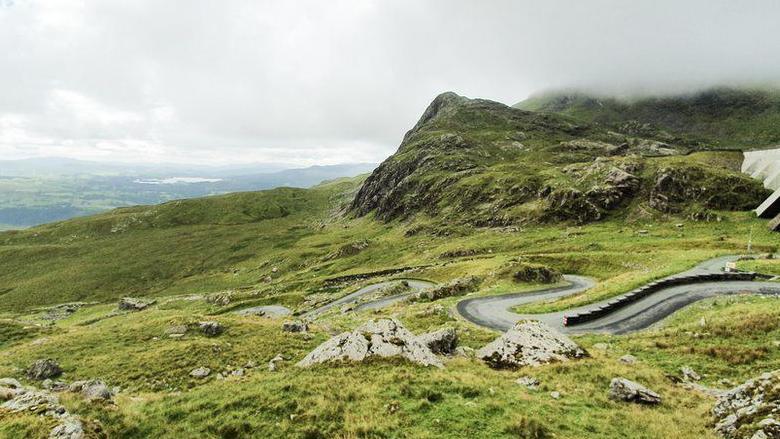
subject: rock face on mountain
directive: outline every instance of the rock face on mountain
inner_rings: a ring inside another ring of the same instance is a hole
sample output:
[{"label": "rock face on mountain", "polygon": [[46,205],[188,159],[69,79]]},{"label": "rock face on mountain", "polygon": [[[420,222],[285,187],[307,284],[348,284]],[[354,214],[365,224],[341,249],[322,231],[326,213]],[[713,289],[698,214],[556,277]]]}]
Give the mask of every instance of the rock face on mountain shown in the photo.
[{"label": "rock face on mountain", "polygon": [[753,208],[767,196],[760,184],[723,163],[742,160],[738,152],[731,154],[729,160],[710,160],[705,156],[698,160],[675,160],[675,156],[690,150],[688,146],[676,144],[666,136],[652,138],[658,132],[626,133],[596,125],[572,123],[572,119],[554,114],[525,111],[487,100],[471,99],[445,92],[434,99],[415,126],[406,134],[397,152],[380,165],[364,182],[351,204],[352,213],[361,216],[372,213],[382,221],[425,214],[445,223],[467,223],[477,226],[500,226],[533,222],[572,222],[580,224],[600,220],[618,210],[637,205],[640,210],[655,209],[665,213],[677,213],[696,208],[738,210]]},{"label": "rock face on mountain", "polygon": [[399,357],[404,358],[415,364],[426,366],[442,367],[442,363],[426,345],[394,319],[384,319],[376,321],[370,321],[362,325],[353,331],[340,334],[323,343],[297,364],[300,367],[308,367],[315,364],[332,362],[347,361],[360,362],[373,357]]},{"label": "rock face on mountain", "polygon": [[538,366],[546,363],[567,361],[571,359],[582,358],[588,354],[565,335],[559,333],[543,323],[535,321],[521,321],[506,333],[478,351],[476,355],[492,367],[497,369],[508,368],[515,368],[525,366]]},{"label": "rock face on mountain", "polygon": [[777,418],[780,407],[780,370],[775,370],[748,381],[721,395],[712,410],[712,414],[716,423],[715,428],[721,435],[727,438],[780,438],[780,422]]}]

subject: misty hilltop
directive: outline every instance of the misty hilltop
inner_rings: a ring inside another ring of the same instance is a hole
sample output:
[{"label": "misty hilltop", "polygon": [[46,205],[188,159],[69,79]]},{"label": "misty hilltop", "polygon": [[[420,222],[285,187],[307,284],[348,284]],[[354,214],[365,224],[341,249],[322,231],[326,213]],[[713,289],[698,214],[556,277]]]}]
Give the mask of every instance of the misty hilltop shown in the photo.
[{"label": "misty hilltop", "polygon": [[573,90],[538,94],[514,105],[515,108],[564,115],[578,121],[596,124],[603,127],[641,136],[653,136],[669,142],[685,144],[693,147],[742,149],[750,147],[764,147],[780,143],[780,88],[760,88],[716,87],[688,94],[619,98]]}]

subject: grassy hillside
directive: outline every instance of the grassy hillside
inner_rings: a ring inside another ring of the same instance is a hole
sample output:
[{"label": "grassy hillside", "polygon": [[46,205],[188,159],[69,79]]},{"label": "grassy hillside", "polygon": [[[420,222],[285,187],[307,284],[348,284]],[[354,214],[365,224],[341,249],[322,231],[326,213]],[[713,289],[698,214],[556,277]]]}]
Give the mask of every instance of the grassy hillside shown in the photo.
[{"label": "grassy hillside", "polygon": [[583,124],[568,117],[517,110],[498,103],[445,93],[436,98],[413,129],[407,133],[397,152],[383,163],[368,177],[355,198],[351,208],[360,216],[373,211],[379,219],[409,218],[423,213],[441,222],[496,226],[565,221],[585,223],[605,218],[639,214],[651,211],[682,212],[691,216],[712,216],[707,210],[746,210],[757,206],[768,194],[761,184],[740,173],[741,154],[683,156],[691,151],[682,143],[664,143],[649,135],[618,132],[593,124]]},{"label": "grassy hillside", "polygon": [[670,142],[683,144],[699,148],[732,148],[737,149],[770,146],[780,143],[780,91],[773,89],[753,89],[721,87],[684,95],[618,99],[613,97],[596,95],[575,91],[553,92],[537,95],[515,105],[518,109],[565,115],[577,120],[637,135],[651,135]]},{"label": "grassy hillside", "polygon": [[[579,362],[499,372],[472,358],[452,358],[443,370],[423,369],[395,360],[301,370],[292,365],[331,335],[377,317],[396,317],[415,334],[451,325],[459,330],[461,345],[478,349],[497,335],[460,319],[452,310],[461,298],[453,297],[430,303],[399,303],[383,310],[345,313],[335,308],[315,320],[308,335],[281,332],[283,319],[236,315],[233,310],[260,305],[284,305],[301,314],[379,280],[412,277],[443,283],[472,274],[483,280],[475,295],[530,292],[543,286],[513,278],[517,267],[538,264],[559,272],[591,276],[599,282],[593,289],[559,301],[536,304],[534,310],[562,309],[612,297],[715,256],[746,252],[777,253],[778,240],[750,210],[766,193],[761,185],[739,174],[740,152],[692,152],[686,146],[628,134],[620,134],[564,116],[538,114],[446,93],[435,101],[403,141],[398,152],[368,177],[333,181],[310,189],[283,188],[119,209],[104,214],[0,234],[0,375],[25,380],[24,369],[37,358],[53,358],[62,363],[65,381],[98,378],[122,389],[114,404],[89,403],[76,394],[59,394],[69,410],[83,417],[95,437],[312,438],[401,437],[714,438],[708,414],[713,398],[675,385],[666,375],[679,375],[680,366],[691,365],[712,387],[740,381],[780,366],[780,312],[775,299],[737,297],[700,302],[676,314],[661,327],[628,336],[584,336],[575,338],[592,356]],[[618,375],[644,383],[664,396],[658,408],[624,404],[607,399],[609,380]],[[53,422],[47,418],[0,410],[0,437],[47,437]],[[226,326],[226,333],[210,338],[194,331],[170,338],[170,328],[213,319]],[[156,297],[156,305],[137,313],[116,313],[116,301],[123,296]],[[47,307],[73,301],[87,302],[73,314],[55,322],[48,318]],[[766,259],[742,262],[744,267],[777,272],[777,263]],[[525,374],[539,378],[541,387],[532,391],[514,381]],[[232,371],[254,361],[244,375],[218,379],[216,373]],[[190,371],[205,365],[214,372],[205,380],[190,377]],[[267,362],[280,353],[286,358],[275,372],[268,371]],[[630,352],[640,360],[630,367],[617,359]]]}]

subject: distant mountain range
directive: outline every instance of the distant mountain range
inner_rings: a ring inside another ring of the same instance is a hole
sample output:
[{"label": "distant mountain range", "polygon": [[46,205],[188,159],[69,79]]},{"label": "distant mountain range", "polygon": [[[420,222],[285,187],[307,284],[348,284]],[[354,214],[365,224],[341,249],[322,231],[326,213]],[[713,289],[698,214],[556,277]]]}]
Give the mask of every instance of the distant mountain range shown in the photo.
[{"label": "distant mountain range", "polygon": [[302,188],[310,187],[323,181],[343,177],[351,177],[370,172],[377,164],[361,163],[283,169],[284,164],[268,164],[214,167],[202,166],[120,164],[95,162],[58,158],[43,158],[6,161],[0,161],[0,229],[22,228],[44,223],[97,213],[118,207],[143,204],[155,204],[169,200],[221,194],[231,192],[252,191],[284,186]]}]

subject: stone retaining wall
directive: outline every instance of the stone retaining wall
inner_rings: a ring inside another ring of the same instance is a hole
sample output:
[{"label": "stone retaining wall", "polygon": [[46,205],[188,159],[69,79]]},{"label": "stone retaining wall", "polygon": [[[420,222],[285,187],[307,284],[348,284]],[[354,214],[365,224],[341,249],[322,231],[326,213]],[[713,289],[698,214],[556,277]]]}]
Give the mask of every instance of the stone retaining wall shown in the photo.
[{"label": "stone retaining wall", "polygon": [[663,289],[674,286],[688,284],[718,281],[752,281],[757,277],[756,273],[748,272],[743,272],[733,273],[726,272],[722,273],[716,273],[700,274],[666,278],[648,284],[616,298],[601,307],[591,309],[581,313],[564,316],[564,326],[572,326],[596,320],[613,312]]}]

